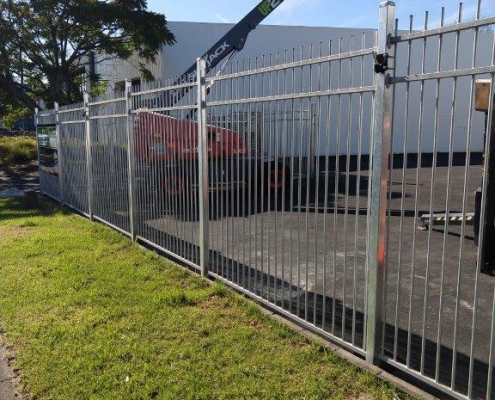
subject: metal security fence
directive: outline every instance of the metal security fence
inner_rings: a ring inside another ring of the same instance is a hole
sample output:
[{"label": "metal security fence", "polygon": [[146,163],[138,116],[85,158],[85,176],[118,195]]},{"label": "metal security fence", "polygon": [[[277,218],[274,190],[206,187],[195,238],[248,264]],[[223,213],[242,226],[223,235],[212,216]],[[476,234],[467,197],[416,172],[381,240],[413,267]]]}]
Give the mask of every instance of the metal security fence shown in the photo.
[{"label": "metal security fence", "polygon": [[115,96],[98,98],[87,103],[88,116],[87,114],[90,147],[92,192],[92,218],[105,222],[125,233],[130,233],[131,226],[130,218],[129,185],[130,181],[128,159],[130,155],[128,150],[129,133],[127,128],[128,122],[128,102],[123,93]]},{"label": "metal security fence", "polygon": [[57,113],[58,124],[59,158],[59,183],[61,190],[60,199],[65,203],[87,216],[89,211],[88,200],[88,182],[87,171],[88,167],[86,149],[85,109],[83,103],[59,107]]},{"label": "metal security fence", "polygon": [[60,187],[58,175],[58,141],[56,131],[56,109],[38,113],[36,118],[38,135],[38,159],[40,167],[39,172],[39,176],[40,186],[43,192],[56,200],[60,200]]},{"label": "metal security fence", "polygon": [[[200,219],[199,202],[200,181],[198,173],[198,166],[200,162],[198,137],[200,130],[196,103],[198,99],[196,84],[186,84],[172,87],[169,82],[150,84],[128,92],[131,108],[130,113],[131,124],[130,128],[133,151],[132,161],[134,170],[133,189],[135,196],[135,226],[133,234],[140,240],[176,257],[193,268],[199,268],[200,263],[199,256],[200,247],[199,228]],[[168,97],[173,89],[187,92],[178,104],[168,105]]]},{"label": "metal security fence", "polygon": [[210,252],[208,268],[211,275],[268,304],[357,353],[365,355],[366,294],[367,282],[366,261],[371,253],[368,236],[371,175],[369,159],[372,127],[373,99],[376,89],[373,76],[373,46],[368,47],[370,39],[363,35],[347,42],[341,41],[305,48],[235,64],[221,75],[206,80],[207,85],[215,81],[207,98],[207,112],[219,127],[239,132],[245,123],[239,116],[249,115],[243,147],[250,150],[210,162],[215,173],[228,172],[223,178],[231,191],[216,190],[210,197],[210,211],[208,245]]},{"label": "metal security fence", "polygon": [[[494,277],[487,273],[493,268],[491,252],[488,248],[493,246],[493,203],[486,199],[491,190],[491,160],[492,106],[487,104],[486,112],[476,111],[476,80],[485,79],[493,83],[495,47],[493,28],[494,18],[480,18],[480,1],[473,21],[465,17],[460,4],[454,24],[446,24],[445,11],[441,11],[438,27],[431,29],[427,12],[420,24],[424,29],[414,31],[415,22],[411,16],[408,32],[395,32],[391,40],[390,54],[396,61],[388,80],[394,96],[391,139],[393,152],[390,161],[387,212],[387,239],[386,288],[383,312],[384,330],[381,359],[403,370],[425,379],[431,384],[460,398],[495,398],[493,386],[494,340]],[[481,212],[481,223],[477,225],[475,213],[477,206]]]},{"label": "metal security fence", "polygon": [[[492,111],[495,40],[491,29],[495,18],[479,18],[464,23],[461,7],[456,24],[446,25],[443,10],[439,28],[431,29],[426,14],[423,30],[414,30],[411,18],[409,31],[399,31],[391,1],[380,5],[380,24],[376,35],[363,35],[230,64],[205,76],[205,61],[198,59],[196,83],[154,82],[133,87],[128,81],[124,93],[113,93],[77,104],[37,113],[41,191],[87,216],[109,225],[140,242],[156,248],[208,276],[221,281],[373,363],[385,363],[416,377],[453,397],[467,399],[494,398],[495,283],[493,275],[493,205]],[[488,89],[486,108],[474,103],[478,78],[488,79],[477,85]]]}]

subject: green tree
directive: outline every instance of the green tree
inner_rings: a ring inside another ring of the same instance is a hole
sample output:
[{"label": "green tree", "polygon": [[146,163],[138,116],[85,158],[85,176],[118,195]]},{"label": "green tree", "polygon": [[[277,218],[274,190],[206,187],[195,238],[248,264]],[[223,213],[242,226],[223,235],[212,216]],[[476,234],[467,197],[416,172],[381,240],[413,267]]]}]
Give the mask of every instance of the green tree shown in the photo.
[{"label": "green tree", "polygon": [[[143,62],[139,65],[144,76],[149,76],[144,63],[153,61],[163,44],[171,45],[175,42],[175,38],[168,28],[166,19],[164,15],[148,11],[146,0],[113,0],[109,1],[87,0],[7,0],[0,3],[0,90],[25,104],[32,111],[36,106],[36,99],[43,99],[48,105],[55,101],[65,104],[81,100],[83,77],[87,70],[88,61],[94,52],[125,59],[136,53]],[[99,76],[90,76],[90,80],[97,81]]]},{"label": "green tree", "polygon": [[33,117],[33,113],[23,104],[16,103],[14,104],[9,104],[5,107],[5,111],[0,115],[0,119],[3,124],[4,125],[9,128],[13,127],[15,123],[21,119],[25,119],[29,120]]},{"label": "green tree", "polygon": [[4,126],[9,128],[13,126],[18,120],[22,118],[27,119],[31,119],[33,115],[32,111],[23,103],[4,91],[0,87],[0,121]]}]

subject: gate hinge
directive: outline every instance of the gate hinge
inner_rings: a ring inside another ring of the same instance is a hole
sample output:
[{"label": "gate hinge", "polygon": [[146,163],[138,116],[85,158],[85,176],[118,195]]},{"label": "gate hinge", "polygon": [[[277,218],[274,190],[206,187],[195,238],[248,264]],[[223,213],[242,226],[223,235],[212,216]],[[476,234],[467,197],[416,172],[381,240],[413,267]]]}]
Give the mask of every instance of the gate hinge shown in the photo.
[{"label": "gate hinge", "polygon": [[379,73],[383,74],[389,69],[388,66],[388,60],[389,56],[388,53],[382,53],[380,54],[375,54],[374,56],[375,60],[374,69],[375,73]]}]

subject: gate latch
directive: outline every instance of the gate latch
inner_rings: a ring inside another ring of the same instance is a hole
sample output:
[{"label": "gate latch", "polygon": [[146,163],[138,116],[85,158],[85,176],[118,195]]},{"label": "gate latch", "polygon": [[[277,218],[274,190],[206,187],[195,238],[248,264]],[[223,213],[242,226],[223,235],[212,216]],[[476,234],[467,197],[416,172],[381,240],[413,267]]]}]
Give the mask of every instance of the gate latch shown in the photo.
[{"label": "gate latch", "polygon": [[379,73],[384,74],[388,69],[388,53],[382,53],[380,54],[375,54],[375,62],[374,69],[375,73]]}]

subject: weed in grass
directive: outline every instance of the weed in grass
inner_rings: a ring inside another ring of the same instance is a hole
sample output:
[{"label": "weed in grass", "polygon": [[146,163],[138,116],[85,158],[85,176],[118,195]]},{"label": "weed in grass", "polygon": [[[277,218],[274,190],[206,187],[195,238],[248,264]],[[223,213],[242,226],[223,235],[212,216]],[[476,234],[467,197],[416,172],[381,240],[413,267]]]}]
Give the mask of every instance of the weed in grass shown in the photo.
[{"label": "weed in grass", "polygon": [[167,306],[172,307],[177,307],[193,305],[195,304],[194,300],[188,296],[183,290],[177,289],[179,290],[173,290],[163,293],[156,298],[157,305]]},{"label": "weed in grass", "polygon": [[39,225],[35,222],[31,220],[24,220],[26,221],[21,221],[19,225],[18,226],[22,228],[29,227],[35,227]]},{"label": "weed in grass", "polygon": [[224,284],[215,283],[212,287],[212,295],[218,296],[220,297],[224,297],[231,293]]}]

